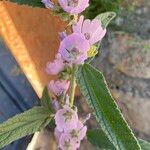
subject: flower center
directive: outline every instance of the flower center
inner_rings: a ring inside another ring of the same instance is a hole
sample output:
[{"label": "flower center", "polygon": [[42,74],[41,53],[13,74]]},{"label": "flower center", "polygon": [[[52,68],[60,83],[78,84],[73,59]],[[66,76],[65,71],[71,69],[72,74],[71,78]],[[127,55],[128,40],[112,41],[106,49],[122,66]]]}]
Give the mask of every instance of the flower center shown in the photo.
[{"label": "flower center", "polygon": [[91,37],[89,33],[85,33],[84,35],[87,40],[89,40]]},{"label": "flower center", "polygon": [[64,143],[64,147],[68,150],[69,150],[69,149],[71,146],[70,140],[67,141],[67,139]]},{"label": "flower center", "polygon": [[80,0],[68,0],[68,6],[75,7],[78,5],[79,1]]},{"label": "flower center", "polygon": [[73,113],[67,110],[63,115],[65,118],[65,122],[67,122],[67,121],[72,119],[72,117]]},{"label": "flower center", "polygon": [[70,49],[72,50],[67,50],[69,54],[70,59],[74,60],[78,58],[78,56],[82,53],[78,50],[80,49],[78,49],[74,47],[75,48]]},{"label": "flower center", "polygon": [[57,91],[57,96],[63,96],[65,92],[65,89],[61,88],[59,91],[58,93]]},{"label": "flower center", "polygon": [[72,138],[78,138],[79,134],[79,132],[74,129],[70,132]]}]

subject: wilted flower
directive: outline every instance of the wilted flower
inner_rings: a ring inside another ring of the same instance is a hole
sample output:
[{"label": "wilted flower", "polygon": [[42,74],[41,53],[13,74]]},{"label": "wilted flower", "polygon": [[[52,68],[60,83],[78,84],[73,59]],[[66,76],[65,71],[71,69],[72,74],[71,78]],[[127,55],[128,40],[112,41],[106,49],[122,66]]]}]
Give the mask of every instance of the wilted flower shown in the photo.
[{"label": "wilted flower", "polygon": [[64,105],[64,107],[56,112],[55,116],[55,120],[56,126],[58,130],[59,132],[60,130],[60,132],[69,130],[73,129],[77,127],[78,119],[77,111],[72,109],[67,105]]},{"label": "wilted flower", "polygon": [[85,10],[89,5],[89,0],[58,0],[58,1],[60,5],[63,9],[65,11],[71,14],[71,15],[78,14]]},{"label": "wilted flower", "polygon": [[54,95],[59,96],[64,95],[67,91],[69,87],[70,83],[69,81],[63,80],[62,81],[58,80],[57,81],[51,80],[48,86],[49,91],[53,93]]},{"label": "wilted flower", "polygon": [[96,43],[102,39],[106,33],[106,29],[103,29],[101,24],[100,20],[95,19],[93,20],[85,19],[84,21],[84,16],[80,16],[79,21],[75,24],[73,26],[73,31],[74,33],[78,33],[80,34],[82,33],[89,42],[91,46],[92,45]]},{"label": "wilted flower", "polygon": [[46,72],[51,75],[56,75],[62,71],[64,70],[65,65],[64,61],[61,57],[61,54],[58,53],[56,56],[55,60],[52,62],[48,62],[46,68]]},{"label": "wilted flower", "polygon": [[62,41],[61,42],[59,50],[59,53],[61,53],[62,58],[68,62],[69,63],[78,64],[82,64],[86,60],[88,56],[87,57],[87,53],[90,48],[90,46],[88,42],[83,35],[76,33],[74,33],[68,36]]}]

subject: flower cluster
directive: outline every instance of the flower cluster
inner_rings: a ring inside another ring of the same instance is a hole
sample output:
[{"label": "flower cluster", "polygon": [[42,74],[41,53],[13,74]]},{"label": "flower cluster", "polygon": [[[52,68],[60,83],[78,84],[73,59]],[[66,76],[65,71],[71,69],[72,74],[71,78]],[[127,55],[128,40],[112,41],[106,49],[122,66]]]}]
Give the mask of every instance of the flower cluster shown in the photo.
[{"label": "flower cluster", "polygon": [[87,129],[86,125],[85,127],[83,123],[83,122],[78,119],[77,110],[78,109],[74,110],[67,105],[64,105],[62,109],[58,110],[55,116],[56,127],[55,130],[55,136],[59,144],[59,148],[61,148],[63,150],[77,150],[75,149],[79,148],[81,140],[85,137]]},{"label": "flower cluster", "polygon": [[[53,105],[56,111],[55,118],[55,122],[56,126],[55,131],[55,136],[58,142],[59,148],[63,150],[75,150],[79,148],[81,140],[86,136],[87,127],[84,125],[86,121],[80,120],[77,113],[77,108],[73,105],[74,97],[74,91],[75,87],[74,78],[72,82],[72,77],[74,77],[74,66],[82,65],[88,59],[90,51],[97,48],[97,42],[101,41],[106,33],[106,29],[103,29],[100,21],[96,19],[91,20],[83,18],[85,17],[80,15],[79,19],[74,19],[77,21],[70,23],[72,32],[72,33],[68,35],[66,31],[59,33],[60,39],[61,40],[58,52],[55,57],[54,61],[48,62],[46,68],[46,72],[51,75],[58,75],[59,79],[55,81],[53,80],[49,82],[48,88],[51,93],[54,96]],[[79,13],[83,11],[87,8],[89,4],[89,0],[58,0],[59,6],[55,4],[49,0],[42,0],[46,7],[54,11],[56,8],[60,8],[71,16],[77,17]],[[67,94],[68,88],[70,91],[70,95]]]}]

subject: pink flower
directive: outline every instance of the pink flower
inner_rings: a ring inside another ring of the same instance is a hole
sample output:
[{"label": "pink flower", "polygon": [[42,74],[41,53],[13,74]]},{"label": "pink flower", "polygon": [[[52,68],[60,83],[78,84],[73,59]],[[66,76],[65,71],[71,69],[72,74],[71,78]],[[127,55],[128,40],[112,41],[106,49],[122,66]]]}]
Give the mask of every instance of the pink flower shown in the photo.
[{"label": "pink flower", "polygon": [[43,0],[41,1],[45,6],[46,8],[50,9],[55,10],[55,6],[53,2],[50,1],[52,0]]},{"label": "pink flower", "polygon": [[69,137],[69,138],[78,143],[80,143],[81,139],[82,141],[83,139],[86,135],[87,129],[86,125],[85,127],[84,124],[80,121],[78,121],[77,126],[77,127],[71,130],[66,131],[66,133]]},{"label": "pink flower", "polygon": [[54,135],[57,142],[59,142],[59,140],[63,132],[60,132],[57,128],[57,126],[54,131]]},{"label": "pink flower", "polygon": [[56,126],[58,130],[59,132],[60,130],[60,132],[69,130],[73,129],[77,127],[78,119],[77,111],[76,111],[72,109],[67,105],[64,105],[63,109],[58,110],[55,115],[55,120]]},{"label": "pink flower", "polygon": [[[56,126],[54,133],[56,139],[59,145],[59,148],[62,150],[75,150],[79,148],[80,146],[81,140],[86,136],[87,128],[88,127],[84,126],[84,123],[78,120],[77,110],[75,110],[71,109],[68,105],[65,105],[63,109],[58,110],[55,116],[55,120]],[[89,118],[90,114],[89,116],[88,114],[88,120]]]},{"label": "pink flower", "polygon": [[55,81],[54,80],[50,81],[50,82],[48,86],[49,91],[53,93],[54,95],[59,96],[64,95],[67,91],[69,87],[70,83],[70,82],[65,80],[61,81],[59,80]]},{"label": "pink flower", "polygon": [[62,41],[61,41],[59,49],[59,53],[61,53],[62,58],[68,62],[71,63],[76,64],[80,64],[85,63],[83,62],[87,59],[88,55],[87,57],[87,52],[90,48],[90,46],[88,42],[83,35],[76,33],[74,33],[68,36]]},{"label": "pink flower", "polygon": [[51,75],[56,75],[62,71],[64,70],[65,65],[64,61],[61,57],[61,54],[58,53],[56,56],[55,60],[52,62],[48,62],[46,68],[46,72]]},{"label": "pink flower", "polygon": [[59,36],[61,40],[62,40],[67,37],[67,35],[66,31],[62,31],[64,32],[59,32]]},{"label": "pink flower", "polygon": [[72,15],[78,14],[85,10],[89,5],[89,0],[58,0],[58,1],[60,5],[64,10],[65,11],[71,14]]},{"label": "pink flower", "polygon": [[59,140],[59,147],[63,150],[75,150],[80,147],[81,139],[82,141],[85,136],[86,136],[87,128],[87,127],[83,125],[84,124],[80,121],[78,121],[77,126],[76,128],[62,132],[59,132],[56,128],[55,131],[55,136],[57,140],[58,142]]},{"label": "pink flower", "polygon": [[64,133],[64,134],[61,135],[59,142],[59,146],[61,149],[62,150],[76,150],[78,147],[79,149],[80,143],[78,143],[69,138],[69,136],[68,135]]},{"label": "pink flower", "polygon": [[89,42],[91,46],[92,45],[96,43],[102,39],[106,33],[106,29],[103,29],[100,21],[96,19],[92,20],[92,21],[88,19],[85,19],[84,21],[84,16],[80,16],[79,21],[74,25],[73,26],[73,31],[74,33],[78,33],[80,34],[82,33]]},{"label": "pink flower", "polygon": [[58,111],[60,109],[60,105],[58,101],[55,99],[56,100],[52,100],[52,105],[55,111]]}]

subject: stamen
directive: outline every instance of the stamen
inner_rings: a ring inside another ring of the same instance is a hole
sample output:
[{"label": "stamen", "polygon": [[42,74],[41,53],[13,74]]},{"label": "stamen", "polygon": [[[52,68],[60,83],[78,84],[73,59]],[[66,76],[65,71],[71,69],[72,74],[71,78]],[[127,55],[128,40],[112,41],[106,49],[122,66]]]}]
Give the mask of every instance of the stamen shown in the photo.
[{"label": "stamen", "polygon": [[64,147],[68,149],[71,147],[70,140],[66,141],[65,140]]},{"label": "stamen", "polygon": [[67,110],[63,115],[65,118],[65,122],[67,122],[67,121],[72,119],[72,117],[73,113]]},{"label": "stamen", "polygon": [[70,132],[72,138],[78,138],[79,136],[79,132],[74,129]]},{"label": "stamen", "polygon": [[75,48],[73,48],[70,50],[66,49],[69,54],[69,58],[73,60],[78,58],[78,57],[81,53],[78,49],[74,47]]},{"label": "stamen", "polygon": [[87,40],[89,40],[91,37],[92,36],[88,33],[85,33],[84,35]]}]

